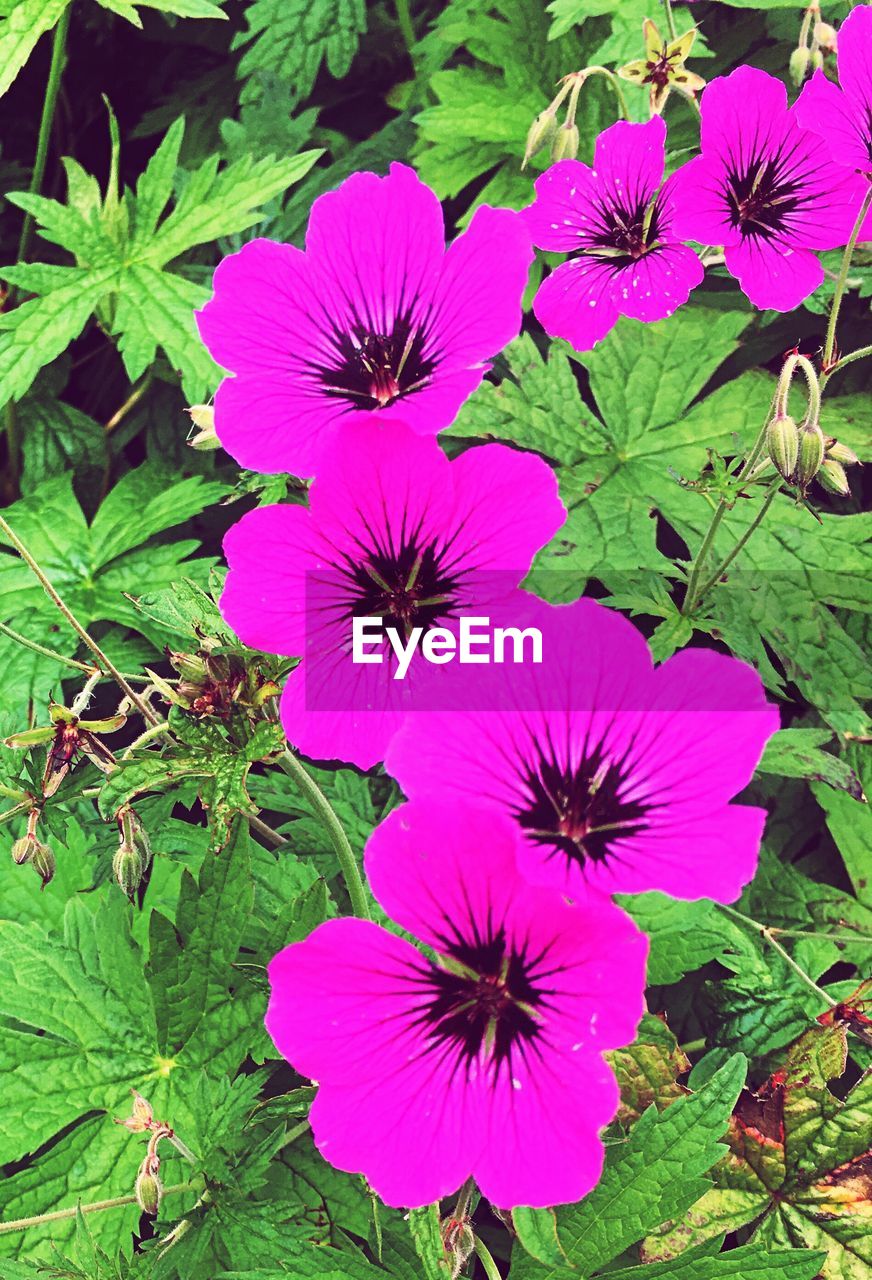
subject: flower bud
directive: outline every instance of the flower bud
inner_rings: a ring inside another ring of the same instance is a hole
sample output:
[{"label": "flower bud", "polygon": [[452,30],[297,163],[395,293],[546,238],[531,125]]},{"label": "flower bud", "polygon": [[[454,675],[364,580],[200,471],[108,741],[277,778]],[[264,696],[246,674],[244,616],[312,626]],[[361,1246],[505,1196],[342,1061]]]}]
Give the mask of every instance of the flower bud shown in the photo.
[{"label": "flower bud", "polygon": [[831,24],[819,20],[815,25],[813,31],[814,42],[821,47],[835,53],[837,50],[837,32]]},{"label": "flower bud", "polygon": [[531,126],[527,136],[524,156],[521,168],[525,168],[530,159],[544,147],[551,143],[557,128],[556,113],[550,106],[538,115]]},{"label": "flower bud", "polygon": [[791,80],[797,86],[801,86],[808,73],[812,57],[811,52],[807,47],[801,46],[794,49],[789,59],[789,72]]},{"label": "flower bud", "polygon": [[214,415],[214,405],[196,405],[187,409],[193,425],[197,430],[190,435],[187,442],[191,447],[200,451],[216,450],[221,446],[215,430]]},{"label": "flower bud", "polygon": [[475,1244],[475,1235],[468,1218],[446,1218],[441,1225],[441,1231],[446,1260],[450,1269],[451,1280],[458,1280],[474,1250]]},{"label": "flower bud", "polygon": [[580,142],[579,130],[575,124],[563,123],[554,134],[551,149],[551,160],[555,163],[566,158],[577,158]]},{"label": "flower bud", "polygon": [[163,1190],[159,1174],[159,1159],[156,1155],[148,1154],[143,1161],[138,1172],[134,1189],[137,1202],[144,1213],[153,1216],[157,1214]]},{"label": "flower bud", "polygon": [[23,865],[32,861],[35,851],[36,842],[34,838],[26,836],[17,840],[13,843],[11,852],[13,861],[18,865]]},{"label": "flower bud", "polygon": [[826,491],[841,496],[850,496],[850,487],[844,467],[837,461],[827,458],[823,462],[817,474],[816,479]]},{"label": "flower bud", "polygon": [[811,51],[810,60],[810,66],[813,71],[822,68],[824,59],[820,49],[815,49]]},{"label": "flower bud", "polygon": [[53,878],[56,871],[56,860],[54,854],[48,846],[36,840],[33,856],[31,860],[33,866],[42,881],[43,890]]},{"label": "flower bud", "polygon": [[113,858],[113,875],[120,888],[128,898],[132,898],[141,883],[145,869],[142,856],[136,847],[122,843]]},{"label": "flower bud", "polygon": [[847,446],[833,439],[826,447],[826,457],[845,466],[857,465],[860,461],[858,455],[851,449]]},{"label": "flower bud", "polygon": [[824,458],[825,439],[819,426],[805,426],[800,433],[799,442],[798,462],[796,470],[796,479],[802,489],[806,489],[819,471]]},{"label": "flower bud", "polygon": [[767,431],[767,448],[769,456],[778,471],[785,480],[789,480],[793,474],[796,467],[799,448],[799,432],[794,419],[788,416],[777,415],[769,424]]},{"label": "flower bud", "polygon": [[205,658],[199,653],[194,654],[167,650],[167,657],[171,665],[182,678],[191,682],[204,682],[208,677],[208,668]]}]

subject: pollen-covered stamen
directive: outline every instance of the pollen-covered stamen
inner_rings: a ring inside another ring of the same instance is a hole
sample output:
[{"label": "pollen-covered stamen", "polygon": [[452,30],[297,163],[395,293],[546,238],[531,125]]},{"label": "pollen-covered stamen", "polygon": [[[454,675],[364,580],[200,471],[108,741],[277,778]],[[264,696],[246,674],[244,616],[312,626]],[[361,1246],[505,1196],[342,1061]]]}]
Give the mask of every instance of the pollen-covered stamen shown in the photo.
[{"label": "pollen-covered stamen", "polygon": [[523,776],[526,801],[516,809],[516,819],[533,840],[547,848],[549,857],[561,854],[571,862],[583,865],[587,862],[604,863],[613,855],[615,841],[643,832],[652,806],[628,798],[628,782],[622,762],[608,760],[600,746],[573,767],[562,766],[541,753]]},{"label": "pollen-covered stamen", "polygon": [[332,367],[319,369],[319,375],[326,391],[330,394],[348,399],[354,407],[372,410],[384,408],[403,396],[410,394],[427,383],[435,368],[435,362],[431,355],[425,355],[427,340],[423,327],[407,315],[398,317],[389,332],[380,332],[359,324],[346,333],[337,331],[334,335],[337,363]]},{"label": "pollen-covered stamen", "polygon": [[800,182],[788,174],[780,156],[754,162],[742,172],[734,171],[729,174],[727,196],[730,205],[732,226],[739,228],[743,237],[755,235],[771,238],[784,230],[788,216],[800,206],[802,199],[802,187]]}]

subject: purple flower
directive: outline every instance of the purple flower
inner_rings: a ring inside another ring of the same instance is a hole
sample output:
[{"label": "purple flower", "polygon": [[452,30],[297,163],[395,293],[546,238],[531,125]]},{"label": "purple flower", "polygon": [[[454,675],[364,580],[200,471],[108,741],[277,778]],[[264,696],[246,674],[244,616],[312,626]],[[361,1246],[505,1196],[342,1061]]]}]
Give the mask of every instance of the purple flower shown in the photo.
[{"label": "purple flower", "polygon": [[780,81],[758,69],[742,66],[728,76],[711,81],[702,96],[702,155],[682,167],[674,177],[675,232],[708,245],[724,245],[725,263],[755,307],[788,311],[801,304],[824,280],[824,271],[813,250],[831,249],[846,244],[863,198],[863,181],[827,159],[815,135],[800,128],[795,107],[788,110],[786,89]]},{"label": "purple flower", "polygon": [[282,696],[282,719],[288,737],[306,756],[348,760],[366,769],[383,758],[386,745],[414,700],[421,665],[416,655],[405,678],[397,681],[392,653],[383,642],[381,665],[352,663],[352,617],[380,617],[407,637],[412,628],[445,626],[460,614],[484,614],[512,593],[528,571],[534,554],[550,539],[566,518],[553,472],[542,459],[497,444],[471,449],[450,463],[434,440],[422,437],[400,422],[371,418],[346,424],[322,458],[308,506],[274,505],[251,511],[226,534],[224,546],[230,569],[221,603],[223,614],[247,645],[304,660],[288,679]]},{"label": "purple flower", "polygon": [[438,954],[435,966],[410,943],[369,922],[347,918],[329,921],[276,956],[268,969],[272,992],[265,1023],[279,1051],[301,1074],[320,1084],[309,1116],[316,1144],[327,1161],[346,1171],[363,1173],[377,1194],[391,1207],[421,1206],[453,1192],[472,1174],[486,1198],[504,1210],[520,1204],[540,1207],[577,1200],[596,1184],[604,1161],[599,1131],[614,1116],[620,1093],[601,1052],[630,1043],[641,1014],[647,941],[624,914],[602,897],[575,908],[551,890],[532,888],[517,876],[517,831],[507,818],[469,805],[447,805],[440,800],[430,805],[407,805],[393,812],[373,834],[366,849],[366,869],[374,895],[391,918]]},{"label": "purple flower", "polygon": [[197,315],[201,336],[216,361],[234,374],[220,384],[215,401],[216,429],[221,442],[241,465],[265,472],[287,471],[306,476],[314,474],[321,450],[339,422],[367,410],[404,421],[422,434],[434,434],[451,423],[460,407],[482,379],[487,361],[520,331],[521,299],[532,257],[529,236],[516,212],[484,206],[477,210],[467,231],[446,249],[442,212],[437,196],[408,168],[395,163],[386,179],[370,173],[354,173],[335,191],[321,196],[312,206],[305,251],[263,239],[252,241],[220,264],[214,277],[214,297]]},{"label": "purple flower", "polygon": [[704,272],[696,253],[680,243],[673,230],[674,205],[671,182],[662,187],[666,128],[660,116],[644,124],[615,123],[596,140],[594,170],[575,160],[564,160],[549,168],[536,182],[536,202],[523,212],[536,246],[570,255],[543,283],[534,300],[534,312],[548,333],[567,339],[577,351],[590,349],[610,331],[621,314],[648,322],[669,316],[702,280]]},{"label": "purple flower", "polygon": [[838,67],[841,89],[829,80],[822,70],[818,70],[802,91],[795,108],[797,119],[803,128],[810,130],[822,139],[831,158],[839,164],[872,177],[872,6],[866,5],[853,9],[842,25],[838,37]]},{"label": "purple flower", "polygon": [[626,618],[584,599],[566,607],[539,603],[523,623],[535,621],[543,636],[543,665],[518,668],[506,684],[504,708],[462,707],[411,717],[389,746],[385,765],[411,800],[438,795],[445,806],[472,797],[513,818],[523,834],[521,872],[532,882],[552,887],[580,901],[588,894],[661,890],[677,898],[734,901],[754,874],[765,817],[763,809],[728,803],[750,780],[768,737],[778,728],[778,711],[766,702],[759,676],[743,662],[702,649],[684,650],[655,670],[645,641]]}]

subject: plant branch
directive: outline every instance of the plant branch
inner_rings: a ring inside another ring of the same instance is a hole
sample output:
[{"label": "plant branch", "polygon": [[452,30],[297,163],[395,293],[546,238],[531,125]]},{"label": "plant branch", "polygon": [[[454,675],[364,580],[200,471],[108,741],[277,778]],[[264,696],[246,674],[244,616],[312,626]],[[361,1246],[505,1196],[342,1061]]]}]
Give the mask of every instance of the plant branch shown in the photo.
[{"label": "plant branch", "polygon": [[287,748],[278,759],[278,764],[288,776],[293,779],[323,821],[337,857],[352,906],[353,914],[368,920],[370,915],[365,888],[355,856],[344,830],[331,804],[320,788],[293,753]]},{"label": "plant branch", "polygon": [[395,0],[395,8],[398,24],[410,59],[414,66],[414,51],[417,41],[409,5],[409,0]]},{"label": "plant branch", "polygon": [[700,601],[719,580],[728,567],[742,550],[765,517],[781,487],[781,479],[779,476],[767,493],[763,503],[752,521],[731,550],[716,569],[696,592],[696,602]]},{"label": "plant branch", "polygon": [[474,1249],[488,1280],[503,1280],[496,1263],[486,1246],[480,1238],[476,1235],[474,1243]]},{"label": "plant branch", "polygon": [[287,839],[262,820],[258,815],[251,813],[245,813],[244,815],[252,830],[256,832],[262,836],[276,847],[280,847],[287,843]]},{"label": "plant branch", "polygon": [[822,361],[822,380],[827,379],[835,348],[836,332],[840,312],[854,250],[856,246],[862,226],[872,204],[872,182],[870,182],[859,211],[850,237],[845,248],[836,284],[828,325]]},{"label": "plant branch", "polygon": [[[34,166],[29,187],[29,194],[39,194],[44,178],[49,142],[65,58],[66,42],[72,6],[69,2],[53,31],[51,61],[39,129]],[[27,211],[23,222],[18,248],[17,259],[20,263],[26,258],[34,229],[34,216]]]},{"label": "plant branch", "polygon": [[36,642],[16,631],[4,623],[0,622],[0,633],[27,648],[70,668],[90,676],[94,671],[94,666],[66,656]]},{"label": "plant branch", "polygon": [[[136,1196],[131,1194],[100,1201],[83,1204],[70,1208],[54,1211],[44,1214],[0,1223],[0,1235],[23,1230],[52,1222],[75,1218],[79,1212],[85,1214],[124,1206],[137,1203]],[[202,1189],[203,1181],[200,1177],[191,1181],[164,1187],[162,1192],[163,1196],[191,1191],[196,1191]]]},{"label": "plant branch", "polygon": [[821,988],[778,941],[774,935],[775,931],[732,907],[720,903],[720,910],[726,914],[736,919],[759,934],[784,960],[803,982],[807,986],[831,1008],[835,1007],[837,1003],[828,993]]},{"label": "plant branch", "polygon": [[76,633],[94,655],[101,671],[114,679],[130,702],[150,725],[159,724],[159,716],[132,687],[78,620],[55,589],[37,562],[15,533],[4,517],[0,516],[0,528],[39,581],[50,598]]},{"label": "plant branch", "polygon": [[104,430],[107,435],[113,431],[139,402],[149,389],[153,381],[153,375],[150,371],[138,382],[119,409],[110,417],[104,425]]}]

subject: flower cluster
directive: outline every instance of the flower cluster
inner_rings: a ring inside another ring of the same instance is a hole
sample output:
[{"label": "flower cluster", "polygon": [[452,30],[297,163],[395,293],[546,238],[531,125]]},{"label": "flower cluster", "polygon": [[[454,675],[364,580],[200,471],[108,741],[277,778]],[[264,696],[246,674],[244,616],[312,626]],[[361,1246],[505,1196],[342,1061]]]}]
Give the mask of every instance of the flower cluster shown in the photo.
[{"label": "flower cluster", "polygon": [[[704,88],[700,153],[665,180],[666,125],[658,113],[646,124],[617,123],[597,138],[593,168],[568,158],[545,170],[528,210],[479,208],[466,232],[446,248],[439,200],[408,168],[395,164],[386,178],[360,172],[314,203],[304,250],[256,239],[218,267],[214,297],[198,315],[203,339],[228,373],[215,398],[215,431],[242,465],[314,478],[307,502],[254,509],[228,533],[223,615],[250,646],[301,660],[285,682],[280,711],[288,740],[307,756],[370,767],[382,761],[407,798],[370,836],[364,865],[373,895],[388,916],[422,946],[362,918],[331,919],[273,958],[267,1026],[281,1054],[320,1087],[310,1115],[316,1146],[338,1168],[363,1174],[388,1205],[417,1206],[443,1197],[471,1176],[496,1207],[574,1202],[596,1183],[604,1157],[600,1133],[617,1109],[617,1085],[602,1053],[630,1042],[642,1011],[647,943],[613,895],[658,890],[680,898],[734,901],[755,871],[765,811],[736,803],[779,720],[756,673],[738,660],[704,649],[685,650],[655,669],[645,640],[623,616],[589,600],[554,607],[521,589],[534,558],[565,520],[553,471],[540,457],[491,443],[448,458],[435,441],[485,374],[488,362],[519,330],[532,245],[568,255],[539,288],[533,307],[544,328],[584,350],[603,338],[622,315],[649,322],[670,315],[703,279],[702,259],[685,241],[722,248],[726,266],[756,306],[790,309],[810,293],[824,275],[815,251],[845,244],[857,227],[872,165],[870,7],[855,9],[839,34],[841,89],[817,72],[793,108],[775,78],[744,66]],[[428,669],[414,646],[436,630],[448,638],[484,613],[542,637],[542,657],[514,668]],[[357,618],[391,627],[409,653],[379,647],[358,667],[349,658]],[[680,68],[683,45],[663,53]]]}]

